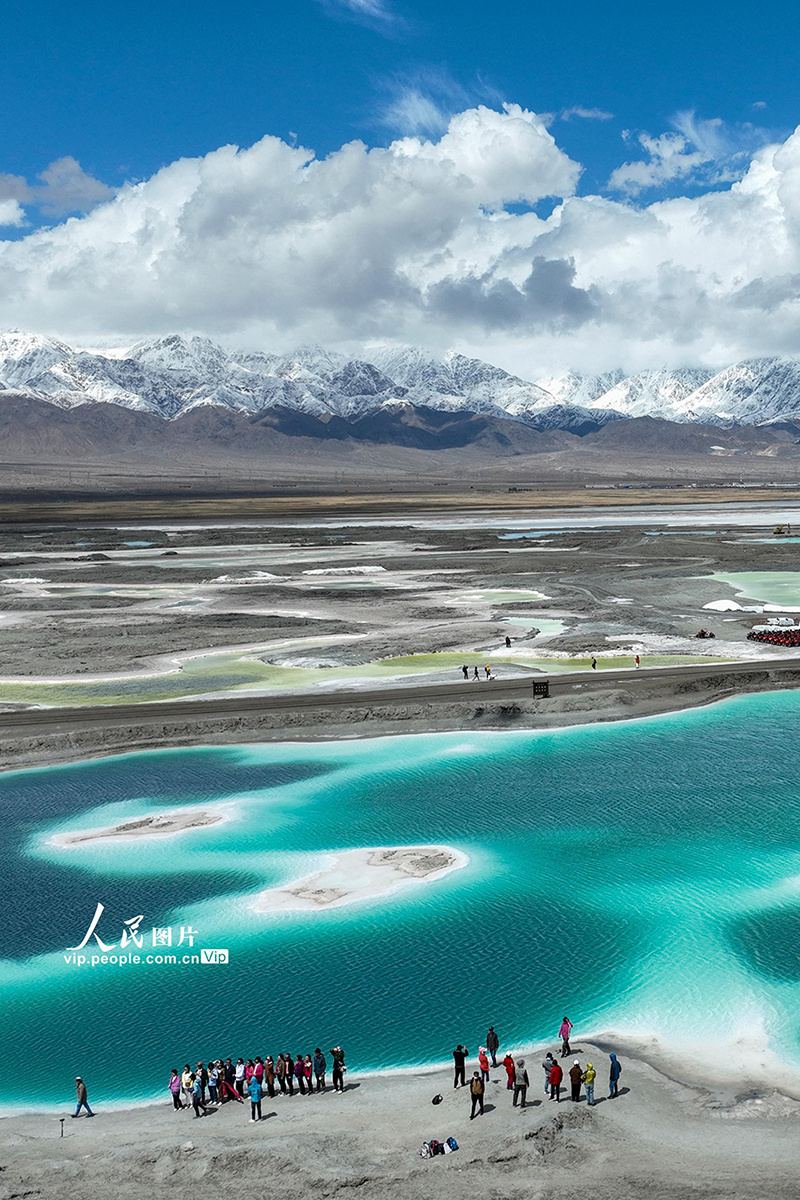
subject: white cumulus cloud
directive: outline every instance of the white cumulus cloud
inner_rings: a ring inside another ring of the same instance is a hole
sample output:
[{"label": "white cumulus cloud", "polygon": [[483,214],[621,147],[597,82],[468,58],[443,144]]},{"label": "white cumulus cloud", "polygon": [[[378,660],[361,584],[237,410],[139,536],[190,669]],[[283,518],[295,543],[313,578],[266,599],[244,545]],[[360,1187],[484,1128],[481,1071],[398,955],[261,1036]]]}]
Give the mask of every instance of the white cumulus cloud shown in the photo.
[{"label": "white cumulus cloud", "polygon": [[[0,325],[18,325],[75,339],[120,339],[174,331],[199,332],[242,344],[282,350],[309,339],[352,348],[375,339],[459,347],[531,376],[563,369],[726,363],[743,356],[796,351],[800,319],[800,132],[750,154],[740,179],[727,188],[641,205],[626,198],[576,194],[581,168],[560,149],[542,117],[511,104],[499,110],[480,105],[453,116],[441,136],[405,136],[382,148],[351,142],[320,161],[309,151],[269,136],[248,149],[226,146],[201,158],[178,160],[143,182],[126,186],[87,215],[0,242]],[[663,161],[710,152],[719,128],[689,130],[668,134],[685,145],[653,139],[651,158]],[[0,215],[19,222],[18,199],[0,190]],[[70,172],[41,185],[69,190]]]},{"label": "white cumulus cloud", "polygon": [[26,219],[24,210],[18,200],[11,198],[0,199],[0,226],[11,227],[19,227],[25,224]]}]

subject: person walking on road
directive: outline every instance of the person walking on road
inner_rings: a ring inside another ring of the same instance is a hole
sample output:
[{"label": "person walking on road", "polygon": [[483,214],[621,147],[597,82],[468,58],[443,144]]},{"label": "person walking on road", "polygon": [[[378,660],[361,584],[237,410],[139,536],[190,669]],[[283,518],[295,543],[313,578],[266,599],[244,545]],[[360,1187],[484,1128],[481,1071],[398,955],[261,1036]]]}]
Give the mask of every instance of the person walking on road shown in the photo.
[{"label": "person walking on road", "polygon": [[479,679],[479,674],[478,667],[474,665],[473,674],[473,681]]},{"label": "person walking on road", "polygon": [[580,1099],[581,1086],[583,1078],[583,1073],[579,1062],[576,1058],[569,1072],[571,1084],[571,1100],[577,1103]]},{"label": "person walking on road", "polygon": [[559,1036],[562,1041],[561,1057],[563,1058],[569,1055],[571,1052],[569,1037],[574,1024],[564,1015],[559,1031]]},{"label": "person walking on road", "polygon": [[496,1056],[499,1048],[499,1038],[493,1026],[490,1026],[486,1038],[486,1047],[492,1059],[492,1066],[497,1068],[497,1060]]},{"label": "person walking on road", "polygon": [[86,1115],[93,1118],[94,1114],[89,1105],[87,1091],[85,1084],[81,1077],[75,1077],[77,1102],[76,1110],[72,1115],[73,1119],[78,1117],[82,1107],[86,1109]]},{"label": "person walking on road", "polygon": [[463,674],[464,679],[467,680],[468,678],[468,667],[467,665],[463,665],[461,669]]},{"label": "person walking on road", "polygon": [[597,667],[597,660],[595,656],[591,656],[591,669],[596,671]]},{"label": "person walking on road", "polygon": [[622,1068],[616,1056],[613,1052],[610,1056],[609,1094],[609,1098],[614,1098],[618,1096],[618,1083]]},{"label": "person walking on road", "polygon": [[484,1101],[485,1085],[480,1075],[476,1070],[470,1082],[471,1102],[471,1106],[470,1121],[476,1116],[476,1109],[479,1105],[480,1115],[484,1114]]},{"label": "person walking on road", "polygon": [[640,664],[640,656],[637,654],[635,657],[635,668],[639,670]]},{"label": "person walking on road", "polygon": [[591,1062],[587,1062],[587,1067],[581,1078],[585,1086],[587,1105],[591,1107],[595,1105],[594,1094],[594,1089],[596,1073]]},{"label": "person walking on road", "polygon": [[560,1102],[560,1090],[563,1077],[563,1071],[559,1063],[554,1061],[550,1074],[549,1080],[550,1086],[550,1097],[551,1101]]},{"label": "person walking on road", "polygon": [[514,1081],[514,1087],[512,1104],[515,1108],[519,1101],[521,1109],[526,1107],[526,1101],[527,1091],[529,1084],[529,1079],[524,1059],[520,1058],[516,1063]]},{"label": "person walking on road", "polygon": [[549,1051],[542,1063],[542,1066],[545,1073],[544,1088],[545,1095],[549,1094],[550,1089],[549,1085],[550,1081],[550,1073],[555,1062],[553,1055]]},{"label": "person walking on road", "polygon": [[466,1085],[465,1072],[465,1065],[468,1049],[460,1043],[453,1052],[454,1064],[454,1088]]},{"label": "person walking on road", "polygon": [[507,1074],[507,1090],[512,1090],[514,1085],[515,1067],[513,1058],[508,1052],[502,1062]]}]

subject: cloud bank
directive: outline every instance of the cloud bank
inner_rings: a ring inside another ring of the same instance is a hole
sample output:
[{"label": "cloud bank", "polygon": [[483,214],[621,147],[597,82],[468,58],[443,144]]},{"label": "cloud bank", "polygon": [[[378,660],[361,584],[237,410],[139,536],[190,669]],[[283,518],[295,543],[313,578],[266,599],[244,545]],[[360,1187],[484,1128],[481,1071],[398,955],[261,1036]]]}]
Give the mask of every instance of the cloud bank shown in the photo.
[{"label": "cloud bank", "polygon": [[[229,145],[198,159],[176,161],[145,182],[127,186],[88,215],[0,244],[0,322],[85,340],[130,338],[178,330],[279,349],[312,339],[349,348],[373,339],[418,342],[437,348],[453,346],[528,373],[559,369],[726,363],[745,356],[797,351],[800,326],[800,133],[752,152],[741,180],[724,190],[642,206],[628,199],[576,195],[581,168],[558,147],[543,117],[509,104],[499,111],[479,105],[453,117],[441,137],[408,136],[374,149],[353,141],[320,161],[311,152],[269,136],[246,150]],[[20,200],[0,190],[0,215],[18,221]],[[69,188],[56,172],[41,186]]]}]

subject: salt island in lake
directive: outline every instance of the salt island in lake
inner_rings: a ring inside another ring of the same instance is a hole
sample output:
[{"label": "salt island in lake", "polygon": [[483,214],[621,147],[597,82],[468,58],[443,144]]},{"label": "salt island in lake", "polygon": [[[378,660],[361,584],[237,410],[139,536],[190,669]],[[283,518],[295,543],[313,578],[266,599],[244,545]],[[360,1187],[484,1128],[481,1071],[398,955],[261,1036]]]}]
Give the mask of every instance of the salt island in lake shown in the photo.
[{"label": "salt island in lake", "polygon": [[449,847],[433,845],[354,849],[331,855],[329,865],[300,879],[266,891],[258,896],[253,906],[259,912],[286,910],[310,911],[341,907],[358,901],[382,897],[419,882],[432,882],[468,864],[467,856]]}]

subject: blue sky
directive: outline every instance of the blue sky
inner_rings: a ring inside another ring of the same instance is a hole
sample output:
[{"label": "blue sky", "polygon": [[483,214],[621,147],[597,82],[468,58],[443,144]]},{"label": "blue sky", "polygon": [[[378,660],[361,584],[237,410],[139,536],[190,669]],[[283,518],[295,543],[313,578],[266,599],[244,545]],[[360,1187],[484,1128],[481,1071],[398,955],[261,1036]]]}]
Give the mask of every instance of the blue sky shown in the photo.
[{"label": "blue sky", "polygon": [[179,157],[201,155],[229,142],[248,146],[266,134],[297,139],[321,155],[356,137],[377,145],[408,129],[408,96],[418,93],[444,111],[507,99],[538,112],[559,113],[579,108],[611,114],[605,121],[574,118],[558,123],[558,143],[586,168],[580,190],[601,189],[615,167],[632,157],[622,131],[644,131],[655,137],[672,129],[676,113],[695,112],[701,120],[720,118],[735,130],[744,123],[788,132],[798,121],[797,67],[800,37],[796,3],[686,2],[648,5],[621,0],[603,4],[574,0],[568,6],[507,0],[496,8],[474,0],[384,3],[380,0],[297,0],[256,4],[140,0],[136,3],[43,1],[34,15],[23,4],[6,7],[2,99],[4,136],[0,170],[32,180],[52,162],[68,155],[109,186],[144,177]]},{"label": "blue sky", "polygon": [[44,0],[33,10],[18,4],[4,11],[0,199],[0,326],[18,326],[97,345],[179,330],[282,352],[304,340],[354,351],[366,343],[404,341],[480,355],[533,378],[567,369],[726,364],[742,356],[800,352],[800,145],[797,76],[800,42],[796,2],[571,3],[568,7],[509,0],[497,7],[467,0],[299,0],[254,4],[140,0],[135,4]]}]

